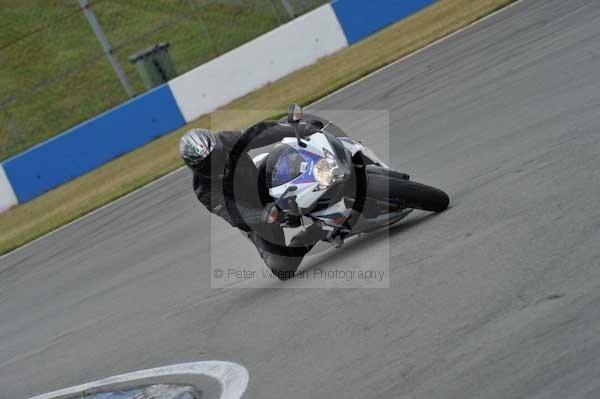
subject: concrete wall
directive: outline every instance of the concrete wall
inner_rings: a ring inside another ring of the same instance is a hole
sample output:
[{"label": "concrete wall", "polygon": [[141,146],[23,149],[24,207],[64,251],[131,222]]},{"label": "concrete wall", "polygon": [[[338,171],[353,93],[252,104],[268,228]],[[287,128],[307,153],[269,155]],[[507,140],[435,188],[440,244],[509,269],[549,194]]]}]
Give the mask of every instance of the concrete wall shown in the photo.
[{"label": "concrete wall", "polygon": [[176,78],[168,83],[83,123],[0,164],[0,213],[18,203],[22,203],[92,170],[105,163],[224,105],[288,74],[354,43],[436,1],[434,0],[336,0],[292,21]]},{"label": "concrete wall", "polygon": [[245,95],[296,70],[312,64],[320,58],[333,53],[347,46],[348,44],[331,6],[327,4],[305,15],[231,51],[169,82],[171,89],[184,117],[188,122],[213,111],[217,108]]},{"label": "concrete wall", "polygon": [[2,164],[0,164],[0,213],[8,209],[13,206],[18,204],[18,201],[11,184],[7,176],[6,175]]}]

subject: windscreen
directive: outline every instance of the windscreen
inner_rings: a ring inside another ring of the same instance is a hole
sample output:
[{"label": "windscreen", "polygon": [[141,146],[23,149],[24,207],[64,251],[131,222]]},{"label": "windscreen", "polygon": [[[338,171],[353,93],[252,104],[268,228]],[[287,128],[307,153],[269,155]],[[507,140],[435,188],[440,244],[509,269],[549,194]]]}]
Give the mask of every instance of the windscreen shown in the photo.
[{"label": "windscreen", "polygon": [[294,148],[286,144],[283,144],[276,147],[269,155],[266,168],[266,181],[270,188],[276,187],[288,183],[302,174],[302,165],[305,161],[301,154]]}]

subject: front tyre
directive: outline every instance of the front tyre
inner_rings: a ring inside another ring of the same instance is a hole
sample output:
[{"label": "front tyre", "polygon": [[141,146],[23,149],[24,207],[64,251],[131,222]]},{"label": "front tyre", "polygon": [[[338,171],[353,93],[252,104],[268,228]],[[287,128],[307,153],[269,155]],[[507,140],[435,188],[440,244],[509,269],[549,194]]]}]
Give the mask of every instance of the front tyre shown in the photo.
[{"label": "front tyre", "polygon": [[389,195],[392,201],[402,204],[402,207],[434,212],[441,212],[448,208],[449,202],[449,198],[446,193],[439,189],[416,182],[407,180],[390,179]]},{"label": "front tyre", "polygon": [[448,208],[449,202],[449,198],[447,194],[439,189],[416,182],[407,179],[407,175],[392,170],[370,165],[366,167],[367,181],[366,199],[383,200],[400,208],[410,208],[434,212],[440,212]]}]

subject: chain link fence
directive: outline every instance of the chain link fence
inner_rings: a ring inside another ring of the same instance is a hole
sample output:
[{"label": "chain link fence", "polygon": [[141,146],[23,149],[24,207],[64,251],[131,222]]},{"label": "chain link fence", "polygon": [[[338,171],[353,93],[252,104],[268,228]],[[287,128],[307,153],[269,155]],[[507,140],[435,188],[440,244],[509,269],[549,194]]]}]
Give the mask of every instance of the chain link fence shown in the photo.
[{"label": "chain link fence", "polygon": [[[85,17],[78,0],[0,0],[0,161],[51,137],[128,99],[128,96]],[[170,42],[169,52],[176,66],[177,74],[181,74],[226,52],[328,1],[320,0],[89,0],[89,5],[113,50],[113,55],[119,63],[136,96],[146,91],[138,72],[128,59],[130,55],[159,42]]]}]

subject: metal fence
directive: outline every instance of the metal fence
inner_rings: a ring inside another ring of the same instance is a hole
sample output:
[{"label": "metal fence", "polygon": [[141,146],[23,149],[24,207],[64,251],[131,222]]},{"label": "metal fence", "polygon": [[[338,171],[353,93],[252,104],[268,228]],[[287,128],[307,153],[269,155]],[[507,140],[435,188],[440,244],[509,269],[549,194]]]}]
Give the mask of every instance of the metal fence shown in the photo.
[{"label": "metal fence", "polygon": [[[103,50],[100,42],[91,27],[78,0],[0,0],[0,161],[127,100],[129,96]],[[88,0],[89,6],[112,48],[112,55],[121,68],[135,96],[146,90],[134,66],[127,60],[130,55],[159,42],[170,42],[169,51],[179,75],[224,53],[326,2],[321,0]]]}]

